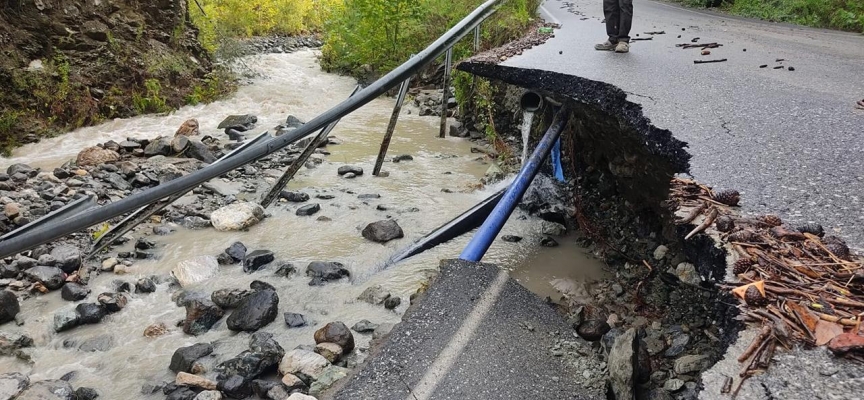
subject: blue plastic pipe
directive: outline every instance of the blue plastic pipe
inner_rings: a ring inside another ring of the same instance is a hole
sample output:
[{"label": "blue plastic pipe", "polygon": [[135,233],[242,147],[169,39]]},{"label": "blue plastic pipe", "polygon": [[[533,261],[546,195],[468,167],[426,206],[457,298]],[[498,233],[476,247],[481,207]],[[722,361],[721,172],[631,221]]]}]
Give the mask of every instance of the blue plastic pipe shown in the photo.
[{"label": "blue plastic pipe", "polygon": [[533,180],[561,133],[565,124],[568,110],[563,106],[556,114],[551,125],[548,129],[528,160],[524,165],[497,205],[472,238],[461,254],[460,259],[473,262],[479,262],[485,254]]},{"label": "blue plastic pipe", "polygon": [[553,174],[556,179],[560,182],[565,182],[561,160],[561,151],[560,153],[561,141],[559,136],[559,139],[555,141],[552,151],[552,160]]}]

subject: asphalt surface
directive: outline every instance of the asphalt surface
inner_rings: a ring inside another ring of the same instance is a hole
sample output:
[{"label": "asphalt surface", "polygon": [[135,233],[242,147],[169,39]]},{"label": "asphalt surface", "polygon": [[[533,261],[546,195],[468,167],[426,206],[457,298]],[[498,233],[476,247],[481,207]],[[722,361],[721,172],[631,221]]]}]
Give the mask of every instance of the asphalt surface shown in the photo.
[{"label": "asphalt surface", "polygon": [[421,400],[430,399],[605,399],[605,394],[579,386],[572,377],[583,373],[564,357],[555,357],[549,353],[558,340],[575,340],[573,329],[545,302],[511,279],[495,265],[445,259],[442,263],[440,275],[420,301],[409,310],[384,343],[360,369],[354,372],[337,391],[322,398],[347,399],[367,399]]},{"label": "asphalt surface", "polygon": [[[613,84],[628,93],[628,100],[641,105],[646,116],[659,128],[670,130],[676,138],[688,143],[693,177],[718,189],[738,189],[742,194],[743,212],[755,214],[773,213],[794,224],[806,222],[822,223],[826,230],[848,240],[851,247],[864,249],[864,110],[855,109],[855,101],[864,98],[864,36],[757,21],[709,13],[646,0],[634,0],[633,38],[653,37],[652,41],[634,41],[629,54],[594,51],[593,45],[605,40],[601,0],[547,0],[540,10],[545,19],[563,25],[549,41],[503,63],[508,66],[557,72]],[[674,46],[699,37],[698,43],[716,42],[724,45],[703,57],[698,49],[684,49]],[[727,62],[694,65],[693,60],[726,58]],[[646,35],[650,31],[666,31],[661,35]]]}]

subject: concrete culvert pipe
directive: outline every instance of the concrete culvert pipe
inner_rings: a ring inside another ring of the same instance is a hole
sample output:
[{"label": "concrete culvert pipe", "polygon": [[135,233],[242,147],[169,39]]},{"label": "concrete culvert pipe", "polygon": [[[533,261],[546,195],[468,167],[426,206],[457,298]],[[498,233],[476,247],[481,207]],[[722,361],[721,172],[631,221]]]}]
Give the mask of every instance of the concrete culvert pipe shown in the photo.
[{"label": "concrete culvert pipe", "polygon": [[536,92],[532,91],[527,91],[520,97],[520,106],[523,111],[530,112],[535,112],[539,110],[543,105],[543,97]]}]

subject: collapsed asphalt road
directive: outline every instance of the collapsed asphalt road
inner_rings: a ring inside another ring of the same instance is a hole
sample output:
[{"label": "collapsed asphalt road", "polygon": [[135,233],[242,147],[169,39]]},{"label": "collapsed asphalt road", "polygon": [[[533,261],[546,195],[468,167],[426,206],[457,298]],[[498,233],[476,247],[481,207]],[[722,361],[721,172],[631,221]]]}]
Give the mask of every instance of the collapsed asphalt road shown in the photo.
[{"label": "collapsed asphalt road", "polygon": [[[745,213],[776,213],[791,223],[817,222],[850,242],[851,247],[864,248],[864,141],[864,112],[853,107],[864,91],[864,80],[860,79],[864,57],[864,37],[859,35],[774,24],[691,10],[645,0],[635,0],[633,37],[654,39],[634,42],[629,55],[594,51],[593,44],[604,39],[601,2],[591,0],[547,0],[540,10],[545,19],[563,25],[549,41],[503,63],[507,66],[553,71],[613,84],[628,93],[628,100],[640,104],[654,125],[670,130],[676,138],[688,142],[693,176],[712,187],[739,189],[747,200],[743,205]],[[698,36],[698,43],[719,43],[710,55],[700,56],[700,48],[682,49],[675,44],[691,43]],[[697,65],[692,61],[724,58],[727,62]],[[666,34],[647,35],[660,30]]]}]

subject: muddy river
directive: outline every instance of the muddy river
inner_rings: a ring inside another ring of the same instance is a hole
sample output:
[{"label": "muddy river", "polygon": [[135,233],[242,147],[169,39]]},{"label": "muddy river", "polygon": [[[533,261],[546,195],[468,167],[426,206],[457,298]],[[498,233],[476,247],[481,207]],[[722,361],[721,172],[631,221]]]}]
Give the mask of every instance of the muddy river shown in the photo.
[{"label": "muddy river", "polygon": [[[375,323],[397,323],[408,305],[408,297],[436,271],[440,259],[457,257],[471,235],[464,236],[388,268],[381,268],[390,255],[487,197],[497,188],[474,189],[489,165],[470,151],[472,142],[459,138],[438,139],[438,117],[419,117],[412,107],[404,108],[388,154],[411,154],[414,161],[384,164],[389,178],[376,178],[370,174],[394,101],[381,97],[342,120],[333,133],[342,143],[327,147],[331,153],[318,168],[301,170],[287,189],[306,191],[322,208],[318,215],[333,219],[326,222],[295,215],[296,203],[276,203],[267,210],[271,216],[246,232],[188,231],[178,226],[172,235],[151,237],[157,244],[158,259],[137,261],[124,276],[106,272],[91,279],[91,302],[99,292],[112,291],[114,279],[133,282],[143,276],[167,275],[178,262],[199,255],[217,255],[235,241],[242,241],[250,250],[265,249],[273,251],[278,259],[292,262],[301,272],[287,279],[273,277],[273,266],[252,274],[244,274],[239,266],[222,266],[219,275],[190,289],[208,292],[223,288],[246,288],[253,279],[265,280],[278,288],[280,318],[261,330],[272,333],[285,349],[314,343],[313,331],[330,321],[343,321],[349,326],[364,318]],[[217,361],[229,358],[246,349],[249,334],[229,331],[222,320],[208,333],[194,338],[175,326],[186,314],[171,301],[172,292],[165,283],[149,294],[130,294],[129,306],[95,325],[86,325],[58,334],[51,327],[54,313],[75,306],[61,299],[57,291],[22,302],[23,327],[7,322],[0,331],[28,333],[36,342],[30,364],[11,357],[0,357],[0,371],[21,371],[33,380],[56,379],[73,370],[72,385],[94,387],[107,399],[139,398],[142,385],[175,379],[168,367],[172,353],[179,347],[201,342],[215,342]],[[185,119],[198,118],[202,135],[224,135],[216,127],[227,114],[252,114],[258,116],[258,132],[282,123],[288,114],[307,120],[343,100],[357,84],[353,79],[324,73],[317,66],[315,50],[258,56],[249,62],[260,75],[230,98],[207,105],[185,107],[167,116],[146,116],[108,122],[20,148],[10,158],[1,160],[2,167],[18,162],[51,169],[74,157],[81,148],[110,140],[121,141],[127,137],[150,138],[172,134]],[[595,279],[603,275],[603,266],[576,245],[576,237],[557,238],[561,245],[556,248],[540,248],[541,220],[516,212],[501,232],[525,238],[517,244],[496,240],[483,260],[507,268],[522,284],[544,297],[557,295],[549,283],[556,278]],[[352,280],[311,287],[302,271],[313,260],[340,261],[351,271]],[[404,229],[406,237],[383,245],[364,240],[359,232],[367,223],[393,216]],[[404,301],[394,312],[355,299],[370,285],[380,285]],[[313,323],[303,328],[287,329],[280,315],[286,312],[302,313]],[[109,337],[108,350],[89,352],[78,350],[80,342],[98,336]],[[368,173],[351,181],[339,177],[335,169],[346,164],[362,166]],[[142,333],[146,327],[162,321],[172,330],[161,337],[147,338]],[[360,348],[368,346],[369,335],[354,334]],[[380,194],[378,199],[360,200],[358,194]],[[329,200],[315,200],[316,193],[336,196]],[[114,250],[128,250],[131,244]],[[130,235],[140,237],[143,230]]]}]

